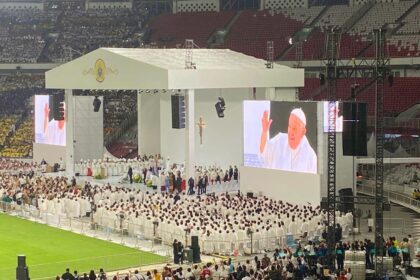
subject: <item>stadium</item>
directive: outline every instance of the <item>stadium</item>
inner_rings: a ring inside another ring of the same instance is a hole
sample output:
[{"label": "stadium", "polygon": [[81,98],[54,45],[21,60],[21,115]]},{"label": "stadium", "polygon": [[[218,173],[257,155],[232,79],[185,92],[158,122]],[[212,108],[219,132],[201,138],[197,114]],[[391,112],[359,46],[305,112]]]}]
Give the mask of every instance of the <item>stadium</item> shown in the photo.
[{"label": "stadium", "polygon": [[420,279],[420,0],[4,0],[0,1],[0,279],[166,280],[393,279]]}]

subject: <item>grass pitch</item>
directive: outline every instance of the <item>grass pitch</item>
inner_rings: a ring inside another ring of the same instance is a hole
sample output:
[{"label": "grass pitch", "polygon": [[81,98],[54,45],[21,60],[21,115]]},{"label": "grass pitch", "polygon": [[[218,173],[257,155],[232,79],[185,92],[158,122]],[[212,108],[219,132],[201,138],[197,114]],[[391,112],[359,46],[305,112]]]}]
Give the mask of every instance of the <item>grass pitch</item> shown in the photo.
[{"label": "grass pitch", "polygon": [[93,269],[97,272],[99,268],[103,268],[107,271],[123,269],[131,267],[164,262],[168,258],[109,242],[85,236],[3,214],[0,214],[0,280],[11,280],[16,278],[17,255],[21,254],[26,255],[26,262],[29,269],[29,275],[32,280],[37,279],[55,279],[55,276],[60,275],[64,272],[67,267],[72,271],[77,269],[79,273],[88,272]]}]

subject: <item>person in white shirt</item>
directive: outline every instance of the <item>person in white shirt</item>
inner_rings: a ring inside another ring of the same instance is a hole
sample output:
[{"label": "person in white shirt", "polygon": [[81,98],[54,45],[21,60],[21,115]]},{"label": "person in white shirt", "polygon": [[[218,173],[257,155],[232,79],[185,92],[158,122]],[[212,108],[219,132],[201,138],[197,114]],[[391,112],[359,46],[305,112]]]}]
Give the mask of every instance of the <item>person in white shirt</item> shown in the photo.
[{"label": "person in white shirt", "polygon": [[145,278],[140,274],[138,270],[135,270],[134,274],[131,276],[130,280],[145,280]]},{"label": "person in white shirt", "polygon": [[260,157],[263,163],[263,167],[267,168],[310,173],[317,173],[317,156],[306,137],[306,116],[302,109],[298,108],[292,110],[289,117],[288,132],[284,133],[280,132],[275,136],[270,139],[269,136],[269,131],[272,121],[269,117],[269,111],[264,111],[262,119],[262,130],[259,149],[260,153]]},{"label": "person in white shirt", "polygon": [[349,268],[348,267],[347,272],[345,276],[347,279],[348,280],[352,280],[351,268]]}]

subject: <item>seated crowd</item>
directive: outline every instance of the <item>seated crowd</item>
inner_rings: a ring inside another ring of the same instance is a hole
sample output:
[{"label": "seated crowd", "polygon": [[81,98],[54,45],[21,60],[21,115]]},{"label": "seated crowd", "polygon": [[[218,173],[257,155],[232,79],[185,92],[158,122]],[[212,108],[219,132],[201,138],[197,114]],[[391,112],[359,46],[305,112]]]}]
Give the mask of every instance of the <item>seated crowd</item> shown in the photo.
[{"label": "seated crowd", "polygon": [[106,91],[101,93],[104,97],[104,135],[107,135],[111,133],[116,129],[132,114],[136,114],[137,110],[137,95],[135,91],[124,91]]},{"label": "seated crowd", "polygon": [[[203,252],[225,254],[234,250],[241,251],[246,251],[247,231],[250,227],[254,232],[254,248],[255,252],[269,249],[275,244],[284,244],[287,232],[296,237],[305,233],[310,237],[321,234],[324,227],[325,214],[320,208],[309,205],[295,205],[263,197],[251,198],[236,194],[225,193],[203,196],[189,196],[176,192],[172,194],[164,192],[145,192],[120,186],[86,184],[82,186],[77,185],[74,179],[70,181],[64,177],[54,177],[27,175],[23,174],[15,175],[2,174],[0,190],[3,200],[14,201],[18,204],[27,204],[38,208],[40,217],[45,213],[51,215],[72,218],[83,217],[93,212],[93,221],[98,227],[118,230],[121,226],[128,232],[133,235],[141,232],[145,237],[152,238],[154,221],[159,220],[158,235],[164,243],[170,244],[175,237],[181,240],[187,227],[193,235],[200,235]],[[352,220],[351,213],[344,216],[338,215],[338,221],[346,227]],[[124,213],[124,224],[120,224],[120,212]],[[272,220],[278,220],[273,225]]]},{"label": "seated crowd", "polygon": [[[167,267],[162,273],[171,279],[208,279],[286,279],[293,278],[302,279],[304,275],[323,275],[327,249],[324,241],[326,237],[326,213],[318,207],[307,204],[298,205],[263,197],[247,197],[238,192],[206,195],[187,195],[183,192],[170,193],[142,191],[121,186],[103,185],[93,185],[87,181],[84,185],[77,184],[75,178],[53,177],[38,174],[38,165],[3,159],[0,163],[0,170],[4,170],[0,176],[0,195],[3,203],[9,203],[10,207],[28,206],[36,210],[40,217],[46,215],[77,219],[91,215],[94,228],[116,231],[124,230],[128,235],[141,235],[148,239],[159,238],[166,244],[172,244],[174,239],[184,240],[186,230],[199,237],[200,250],[206,254],[236,255],[250,253],[249,248],[253,248],[253,253],[266,254],[275,248],[272,257],[250,260],[241,265],[234,266],[230,263],[208,264],[201,268],[191,267],[185,272],[179,268],[171,272]],[[352,213],[343,214],[337,211],[336,250],[338,275],[343,273],[345,257],[353,251],[357,251],[364,255],[367,269],[372,267],[375,248],[370,240],[347,242],[341,240],[353,223]],[[384,242],[383,254],[394,258],[394,265],[401,265],[401,252],[403,257],[403,262],[409,262],[413,239],[409,238],[400,243],[393,236]],[[140,275],[144,278],[156,277],[161,274],[158,270]],[[175,263],[183,263],[182,257],[175,257]],[[21,171],[11,175],[9,170]],[[154,226],[157,220],[157,231]]]},{"label": "seated crowd", "polygon": [[30,115],[30,105],[33,95],[41,92],[44,85],[44,77],[41,75],[34,75],[20,74],[18,75],[0,75],[0,82],[2,85],[0,92],[0,156],[18,158],[31,156],[34,131],[33,133],[33,119]]}]

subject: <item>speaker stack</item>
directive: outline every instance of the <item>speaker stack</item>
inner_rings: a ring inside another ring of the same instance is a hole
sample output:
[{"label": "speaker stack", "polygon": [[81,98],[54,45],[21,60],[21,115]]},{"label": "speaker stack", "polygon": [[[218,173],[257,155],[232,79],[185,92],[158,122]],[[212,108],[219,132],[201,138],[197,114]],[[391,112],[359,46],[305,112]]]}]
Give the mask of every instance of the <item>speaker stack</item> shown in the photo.
[{"label": "speaker stack", "polygon": [[340,190],[339,191],[339,195],[340,201],[339,210],[344,213],[351,212],[354,210],[354,201],[353,192],[351,188],[345,188]]},{"label": "speaker stack", "polygon": [[343,102],[343,131],[342,136],[343,156],[367,156],[367,103],[347,102]]},{"label": "speaker stack", "polygon": [[198,236],[191,236],[191,246],[193,253],[193,263],[199,263],[201,262],[201,258],[200,256],[201,254],[199,244]]},{"label": "speaker stack", "polygon": [[171,98],[172,119],[172,128],[176,129],[180,129],[185,128],[185,99],[183,95],[172,95]]}]

